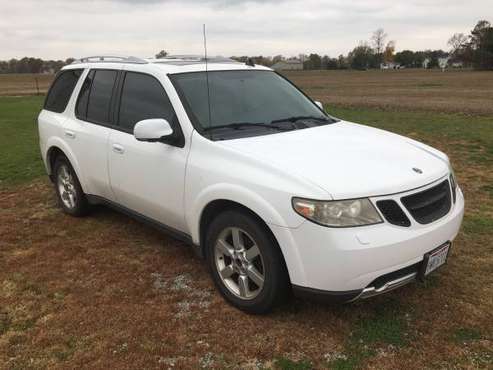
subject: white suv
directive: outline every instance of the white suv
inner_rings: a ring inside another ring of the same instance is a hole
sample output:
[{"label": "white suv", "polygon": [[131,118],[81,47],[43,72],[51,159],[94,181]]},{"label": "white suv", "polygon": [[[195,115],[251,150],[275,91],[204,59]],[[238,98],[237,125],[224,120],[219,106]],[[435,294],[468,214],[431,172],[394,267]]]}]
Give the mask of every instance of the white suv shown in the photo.
[{"label": "white suv", "polygon": [[268,311],[292,291],[299,296],[311,296],[334,301],[347,302],[379,294],[425,276],[445,262],[452,241],[458,232],[463,217],[464,199],[445,154],[419,142],[381,130],[339,120],[326,114],[319,103],[313,101],[286,79],[268,68],[229,60],[182,56],[155,60],[134,58],[98,57],[84,58],[62,69],[54,81],[38,119],[42,156],[63,210],[74,216],[84,215],[91,204],[107,204],[163,229],[194,247],[206,260],[217,288],[230,303],[245,311],[259,313]]}]

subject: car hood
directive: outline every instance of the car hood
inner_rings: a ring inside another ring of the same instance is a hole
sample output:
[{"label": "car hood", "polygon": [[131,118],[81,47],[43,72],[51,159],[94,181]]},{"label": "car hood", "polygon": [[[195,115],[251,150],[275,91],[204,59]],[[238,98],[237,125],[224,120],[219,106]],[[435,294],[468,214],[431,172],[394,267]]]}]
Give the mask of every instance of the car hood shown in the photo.
[{"label": "car hood", "polygon": [[293,174],[302,177],[328,192],[335,199],[343,199],[399,193],[426,185],[448,174],[449,168],[447,157],[439,151],[413,140],[385,131],[366,126],[342,121],[333,124],[288,132],[223,141],[221,144]]}]

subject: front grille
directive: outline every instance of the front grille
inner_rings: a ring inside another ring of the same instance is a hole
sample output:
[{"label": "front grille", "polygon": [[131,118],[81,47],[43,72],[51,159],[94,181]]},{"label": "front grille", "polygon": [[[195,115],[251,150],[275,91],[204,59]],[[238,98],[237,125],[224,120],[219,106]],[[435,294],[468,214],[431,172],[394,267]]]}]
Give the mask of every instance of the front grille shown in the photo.
[{"label": "front grille", "polygon": [[393,200],[381,200],[376,202],[377,206],[387,221],[392,224],[405,227],[409,227],[411,224],[409,219],[398,204]]},{"label": "front grille", "polygon": [[427,224],[439,219],[447,214],[451,207],[451,198],[449,181],[446,180],[441,183],[433,187],[418,193],[417,193],[401,198],[401,201],[406,208],[418,223],[423,224]]}]

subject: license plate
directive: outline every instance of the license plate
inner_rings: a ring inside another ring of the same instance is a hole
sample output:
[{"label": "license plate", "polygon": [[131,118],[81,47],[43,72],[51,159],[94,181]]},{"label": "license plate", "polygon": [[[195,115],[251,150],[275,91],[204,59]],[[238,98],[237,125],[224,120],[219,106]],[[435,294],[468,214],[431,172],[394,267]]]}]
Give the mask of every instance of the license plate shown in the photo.
[{"label": "license plate", "polygon": [[424,277],[426,276],[441,266],[446,263],[447,257],[451,244],[447,243],[428,253],[424,255],[424,260],[422,276]]}]

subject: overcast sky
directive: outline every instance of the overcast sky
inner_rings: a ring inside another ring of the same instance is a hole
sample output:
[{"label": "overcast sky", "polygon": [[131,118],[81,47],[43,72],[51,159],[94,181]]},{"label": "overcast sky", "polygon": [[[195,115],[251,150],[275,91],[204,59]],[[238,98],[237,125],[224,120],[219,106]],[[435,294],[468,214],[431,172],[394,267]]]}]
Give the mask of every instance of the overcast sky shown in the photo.
[{"label": "overcast sky", "polygon": [[397,49],[447,49],[447,39],[455,32],[468,33],[480,18],[493,22],[493,0],[308,0],[302,1],[280,0],[104,0],[0,0],[0,60],[30,56],[61,59],[99,54],[131,55],[148,57],[163,49],[175,54],[202,54],[202,23],[207,25],[209,55],[292,55],[314,52],[335,57],[341,53],[345,54],[362,40],[368,40],[375,29],[383,27],[391,40],[395,40]]}]

